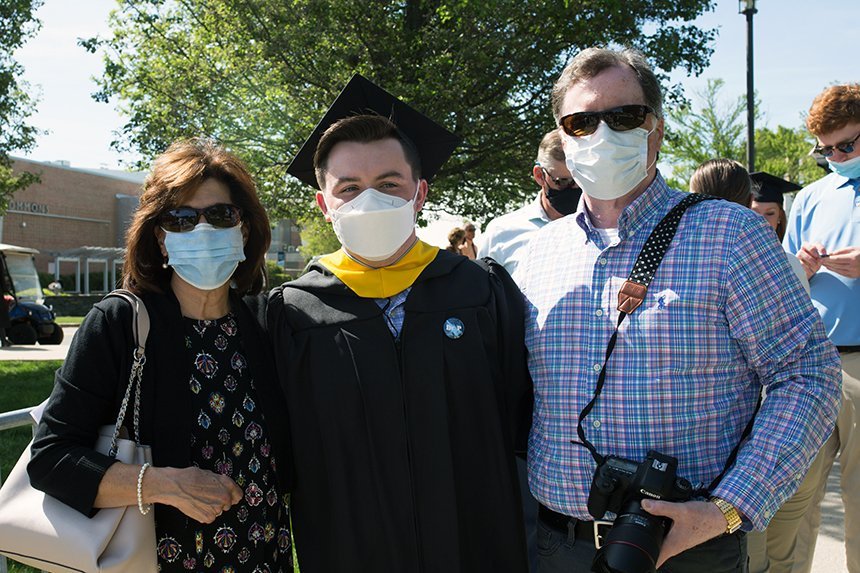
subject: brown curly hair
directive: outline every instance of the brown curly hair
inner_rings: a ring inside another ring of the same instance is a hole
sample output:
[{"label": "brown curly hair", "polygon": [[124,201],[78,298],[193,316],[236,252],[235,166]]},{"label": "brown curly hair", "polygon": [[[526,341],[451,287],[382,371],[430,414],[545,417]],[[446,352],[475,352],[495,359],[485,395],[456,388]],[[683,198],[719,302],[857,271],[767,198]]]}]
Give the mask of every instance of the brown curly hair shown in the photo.
[{"label": "brown curly hair", "polygon": [[831,85],[814,99],[806,120],[807,129],[815,136],[821,136],[838,130],[850,123],[860,123],[860,84]]},{"label": "brown curly hair", "polygon": [[246,241],[244,249],[246,260],[241,262],[231,278],[239,294],[257,294],[265,284],[265,256],[271,240],[271,231],[268,217],[257,195],[255,184],[245,165],[239,158],[211,139],[205,138],[193,138],[175,142],[161,155],[155,159],[152,169],[145,182],[139,204],[126,235],[126,251],[123,286],[138,293],[168,291],[173,269],[161,267],[163,260],[156,234],[159,215],[166,210],[180,206],[192,196],[206,179],[217,179],[229,188],[232,203],[242,209],[242,223]]},{"label": "brown curly hair", "polygon": [[466,237],[466,233],[465,229],[458,227],[454,227],[448,234],[447,238],[448,238],[450,250],[454,250],[454,252],[458,252],[456,250],[459,246],[464,241]]}]

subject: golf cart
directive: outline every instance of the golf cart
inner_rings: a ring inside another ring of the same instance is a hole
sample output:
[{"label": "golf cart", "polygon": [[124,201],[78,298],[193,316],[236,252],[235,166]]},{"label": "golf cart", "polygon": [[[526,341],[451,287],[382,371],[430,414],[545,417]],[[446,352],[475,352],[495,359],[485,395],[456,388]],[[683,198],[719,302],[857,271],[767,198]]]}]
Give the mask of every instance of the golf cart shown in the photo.
[{"label": "golf cart", "polygon": [[0,243],[0,285],[2,289],[3,302],[7,305],[11,325],[5,335],[12,344],[31,345],[37,342],[41,344],[60,344],[63,339],[63,330],[56,322],[53,310],[45,306],[42,290],[34,262],[34,255],[39,252],[35,249],[4,244]]}]

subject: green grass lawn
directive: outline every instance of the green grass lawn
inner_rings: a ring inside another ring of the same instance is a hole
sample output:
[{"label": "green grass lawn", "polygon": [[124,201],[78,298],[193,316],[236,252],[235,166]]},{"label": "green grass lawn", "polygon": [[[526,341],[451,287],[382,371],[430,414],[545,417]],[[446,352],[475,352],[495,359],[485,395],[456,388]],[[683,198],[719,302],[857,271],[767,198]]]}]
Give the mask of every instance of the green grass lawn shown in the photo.
[{"label": "green grass lawn", "polygon": [[84,317],[82,316],[58,316],[54,319],[59,325],[64,326],[80,326],[81,323]]},{"label": "green grass lawn", "polygon": [[[49,395],[53,385],[54,373],[62,361],[0,361],[0,412],[6,412],[39,404]],[[0,434],[0,470],[4,476],[8,474],[32,436],[31,426],[3,430]]]},{"label": "green grass lawn", "polygon": [[[60,360],[54,361],[0,361],[0,412],[6,412],[39,404],[50,394],[56,369],[62,364]],[[32,437],[31,427],[27,426],[0,431],[0,470],[5,477],[9,473]],[[8,560],[9,573],[29,573],[38,571]]]}]

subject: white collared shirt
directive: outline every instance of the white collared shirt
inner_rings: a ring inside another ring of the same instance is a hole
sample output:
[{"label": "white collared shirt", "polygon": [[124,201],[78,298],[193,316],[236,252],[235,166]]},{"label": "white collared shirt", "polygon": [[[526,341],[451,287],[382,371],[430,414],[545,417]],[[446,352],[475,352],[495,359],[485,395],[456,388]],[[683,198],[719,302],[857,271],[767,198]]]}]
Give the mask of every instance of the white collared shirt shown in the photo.
[{"label": "white collared shirt", "polygon": [[541,205],[540,191],[533,201],[517,210],[492,220],[488,225],[478,249],[478,257],[490,257],[502,265],[516,281],[515,270],[528,254],[528,243],[532,234],[550,222],[549,218]]}]

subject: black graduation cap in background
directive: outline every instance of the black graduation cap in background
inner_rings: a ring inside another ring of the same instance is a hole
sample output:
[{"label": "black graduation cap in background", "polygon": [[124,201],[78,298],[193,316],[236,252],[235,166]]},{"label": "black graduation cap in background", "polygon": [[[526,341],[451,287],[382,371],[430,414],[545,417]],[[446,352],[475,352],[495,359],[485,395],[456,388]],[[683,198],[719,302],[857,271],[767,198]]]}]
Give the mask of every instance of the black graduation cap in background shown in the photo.
[{"label": "black graduation cap in background", "polygon": [[430,180],[450,156],[460,141],[460,138],[359,74],[355,74],[337,97],[289,165],[287,172],[310,186],[319,189],[314,170],[314,155],[322,135],[334,122],[347,117],[364,114],[375,114],[391,119],[405,137],[414,144],[420,156],[423,178]]},{"label": "black graduation cap in background", "polygon": [[803,187],[797,184],[775,176],[765,172],[755,172],[749,174],[753,184],[751,190],[753,200],[757,202],[771,202],[783,205],[783,194],[799,190]]}]

